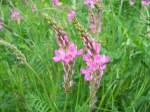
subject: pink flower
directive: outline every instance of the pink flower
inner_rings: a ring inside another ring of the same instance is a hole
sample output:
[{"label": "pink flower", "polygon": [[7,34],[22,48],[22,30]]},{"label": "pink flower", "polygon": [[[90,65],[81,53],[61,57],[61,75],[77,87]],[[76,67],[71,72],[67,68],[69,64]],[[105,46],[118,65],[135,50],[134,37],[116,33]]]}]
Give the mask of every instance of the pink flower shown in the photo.
[{"label": "pink flower", "polygon": [[55,6],[59,5],[60,1],[58,0],[52,0],[53,5]]},{"label": "pink flower", "polygon": [[150,5],[150,1],[148,0],[142,0],[141,2],[143,6],[147,6]]},{"label": "pink flower", "polygon": [[78,56],[80,55],[77,55],[81,53],[78,53],[82,51],[79,50],[78,52],[77,47],[74,43],[70,43],[67,47],[66,45],[66,48],[60,48],[60,49],[55,51],[55,56],[53,58],[54,61],[57,62],[61,61],[65,63],[66,64],[67,64],[74,61],[74,59]]},{"label": "pink flower", "polygon": [[99,54],[101,47],[102,46],[95,41],[93,41],[92,44],[92,50],[90,50],[86,53],[88,54],[83,55],[83,59],[86,63],[87,67],[85,69],[81,69],[81,73],[84,74],[85,80],[90,81],[90,80],[94,80],[94,78],[93,74],[98,73],[96,72],[101,73],[103,73],[104,69],[105,71],[106,65],[110,60],[110,57],[103,55],[101,55]]},{"label": "pink flower", "polygon": [[95,3],[96,5],[97,0],[85,0],[84,3],[90,8],[94,8]]},{"label": "pink flower", "polygon": [[20,21],[21,20],[21,16],[19,12],[20,11],[15,10],[17,9],[12,9],[11,14],[11,19],[15,21]]},{"label": "pink flower", "polygon": [[70,22],[73,21],[74,17],[75,19],[76,13],[74,10],[71,10],[68,14],[68,19]]},{"label": "pink flower", "polygon": [[53,60],[56,62],[62,61],[64,58],[65,57],[65,53],[64,49],[58,49],[60,50],[55,50],[55,57],[53,57]]},{"label": "pink flower", "polygon": [[84,80],[89,81],[93,80],[94,78],[93,79],[92,75],[85,75]]},{"label": "pink flower", "polygon": [[4,28],[3,27],[3,23],[4,24],[2,20],[0,18],[0,29]]},{"label": "pink flower", "polygon": [[106,64],[110,61],[110,57],[108,56],[102,55],[101,54],[100,61],[102,64]]},{"label": "pink flower", "polygon": [[33,4],[32,7],[32,11],[33,13],[36,12],[37,8],[35,4]]},{"label": "pink flower", "polygon": [[84,68],[86,69],[81,69],[81,74],[84,74],[84,78],[86,81],[90,81],[94,79],[93,78],[91,74],[92,71],[88,68]]}]

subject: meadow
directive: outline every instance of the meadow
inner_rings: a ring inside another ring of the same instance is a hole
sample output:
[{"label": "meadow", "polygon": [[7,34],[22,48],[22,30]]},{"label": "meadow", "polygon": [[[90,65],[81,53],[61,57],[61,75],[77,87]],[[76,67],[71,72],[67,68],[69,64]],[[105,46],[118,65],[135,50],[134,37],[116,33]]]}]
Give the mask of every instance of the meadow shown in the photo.
[{"label": "meadow", "polygon": [[[51,0],[0,0],[0,76],[0,112],[90,112],[89,102],[90,98],[89,85],[89,81],[84,80],[84,76],[81,74],[80,69],[85,67],[85,63],[81,57],[78,57],[75,62],[73,70],[74,72],[73,78],[74,82],[72,89],[66,93],[63,88],[64,78],[64,73],[63,64],[60,62],[55,63],[53,59],[54,55],[54,51],[58,48],[55,32],[52,25],[49,20],[44,18],[43,14],[47,14],[47,18],[51,18],[58,26],[62,27],[64,31],[68,33],[70,40],[76,44],[79,50],[84,47],[83,43],[80,38],[80,34],[72,23],[67,21],[67,15],[70,9],[74,9],[76,12],[76,17],[86,31],[88,31],[91,36],[101,44],[101,54],[109,55],[110,59],[105,70],[98,90],[96,94],[97,98],[94,111],[93,112],[150,112],[150,6],[144,6],[141,4],[141,0],[136,0],[135,4],[131,5],[128,0],[103,0],[102,31],[97,34],[89,32],[88,9],[83,0],[60,0],[61,2],[59,6],[54,6]],[[11,14],[13,9],[19,11],[20,15],[20,19],[18,20],[13,19]]]}]

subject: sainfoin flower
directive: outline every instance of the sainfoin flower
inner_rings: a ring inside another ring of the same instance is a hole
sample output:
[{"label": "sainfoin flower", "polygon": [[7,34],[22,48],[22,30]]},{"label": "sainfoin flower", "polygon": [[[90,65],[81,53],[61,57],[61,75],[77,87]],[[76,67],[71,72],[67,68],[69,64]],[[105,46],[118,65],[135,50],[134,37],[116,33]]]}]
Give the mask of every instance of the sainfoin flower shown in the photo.
[{"label": "sainfoin flower", "polygon": [[90,8],[94,8],[94,6],[97,2],[97,0],[85,0],[84,3]]},{"label": "sainfoin flower", "polygon": [[15,9],[12,9],[11,14],[11,19],[15,21],[20,21],[21,20],[21,16],[19,11]]},{"label": "sainfoin flower", "polygon": [[64,64],[68,64],[74,61],[77,56],[82,55],[82,51],[83,53],[82,49],[78,51],[77,48],[77,46],[73,43],[69,41],[67,36],[65,34],[62,38],[61,36],[62,39],[58,41],[62,41],[59,43],[61,43],[61,47],[57,50],[55,50],[55,57],[54,55],[53,60],[56,62],[60,62],[60,61],[64,63]]},{"label": "sainfoin flower", "polygon": [[77,47],[74,43],[70,43],[67,47],[68,48],[62,49],[64,48],[61,48],[57,50],[55,50],[55,55],[53,59],[56,63],[57,62],[61,61],[65,63],[66,64],[71,63],[69,62],[73,62],[76,57],[76,55],[77,57],[79,53],[78,52]]},{"label": "sainfoin flower", "polygon": [[99,54],[101,47],[102,46],[95,41],[93,41],[92,44],[93,49],[89,50],[91,49],[88,50],[87,54],[83,55],[83,59],[86,63],[87,67],[83,69],[81,69],[81,73],[84,74],[84,79],[88,81],[94,80],[95,78],[94,74],[103,74],[104,71],[108,62],[110,61],[110,57],[109,57],[105,55],[101,55]]},{"label": "sainfoin flower", "polygon": [[141,2],[143,6],[147,6],[150,5],[150,0],[142,0]]},{"label": "sainfoin flower", "polygon": [[55,28],[57,44],[58,44],[59,48],[58,50],[55,50],[55,56],[53,58],[54,61],[57,62],[61,62],[63,63],[64,73],[64,83],[63,85],[65,92],[70,91],[70,90],[73,86],[73,81],[74,83],[73,79],[74,69],[73,67],[75,62],[76,57],[81,55],[83,54],[83,50],[81,49],[82,50],[77,50],[77,46],[72,42],[68,39],[68,37],[67,33],[62,30],[64,29],[60,29],[60,28],[56,26],[56,28]]},{"label": "sainfoin flower", "polygon": [[52,4],[55,6],[59,5],[59,2],[61,1],[57,0],[52,0]]},{"label": "sainfoin flower", "polygon": [[75,19],[76,13],[74,10],[71,10],[68,14],[68,19],[70,22],[73,21],[74,17]]}]

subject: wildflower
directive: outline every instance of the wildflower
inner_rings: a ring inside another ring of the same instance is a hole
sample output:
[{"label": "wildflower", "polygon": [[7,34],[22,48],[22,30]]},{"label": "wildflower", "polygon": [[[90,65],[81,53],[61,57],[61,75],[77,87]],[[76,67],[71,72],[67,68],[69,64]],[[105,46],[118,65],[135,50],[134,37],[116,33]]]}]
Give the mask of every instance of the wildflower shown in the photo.
[{"label": "wildflower", "polygon": [[71,23],[73,21],[76,15],[76,12],[73,10],[71,10],[68,14],[68,19]]},{"label": "wildflower", "polygon": [[20,11],[15,10],[17,9],[12,9],[11,14],[11,19],[15,21],[20,21],[21,20],[21,16],[19,12]]},{"label": "wildflower", "polygon": [[147,6],[150,5],[150,0],[142,0],[141,2],[143,6]]},{"label": "wildflower", "polygon": [[94,7],[97,2],[97,0],[85,0],[84,3],[90,8],[94,8]]},{"label": "wildflower", "polygon": [[68,35],[61,29],[57,28],[57,25],[55,29],[56,31],[56,36],[57,42],[60,48],[54,52],[55,56],[53,57],[53,61],[57,62],[61,62],[63,63],[64,73],[65,71],[64,78],[64,88],[65,92],[69,91],[70,89],[73,85],[73,79],[72,81],[73,73],[73,67],[76,57],[82,55],[83,53],[83,49],[79,50],[78,52],[77,47],[77,46],[68,39]]},{"label": "wildflower", "polygon": [[77,48],[77,47],[74,43],[70,42],[67,35],[66,34],[62,36],[59,35],[58,40],[58,44],[59,42],[60,48],[57,50],[55,50],[55,55],[53,59],[56,63],[57,62],[61,61],[66,64],[68,64],[74,61],[74,60],[77,56],[82,55],[82,51],[83,53],[82,49],[78,51]]},{"label": "wildflower", "polygon": [[3,27],[3,23],[4,24],[2,20],[0,18],[0,29],[4,28]]},{"label": "wildflower", "polygon": [[32,7],[32,11],[33,13],[36,12],[37,8],[35,4],[33,4]]},{"label": "wildflower", "polygon": [[86,31],[83,26],[79,23],[77,19],[76,18],[73,22],[75,26],[75,27],[81,34],[81,40],[83,41],[84,45],[84,49],[86,53],[86,54],[83,55],[83,60],[85,61],[86,65],[86,67],[85,68],[81,68],[80,72],[84,75],[84,79],[87,81],[89,81],[90,97],[89,102],[91,112],[92,111],[94,111],[97,98],[96,94],[100,86],[101,79],[106,68],[107,63],[110,61],[110,57],[106,56],[107,55],[102,55],[100,54],[101,46],[99,43],[92,39],[91,35],[88,33]]},{"label": "wildflower", "polygon": [[59,5],[60,1],[58,0],[52,0],[52,4],[55,6]]},{"label": "wildflower", "polygon": [[[81,74],[85,75],[84,76],[84,80],[89,81],[90,83],[90,100],[89,102],[90,106],[90,110],[93,111],[95,107],[95,104],[97,100],[96,94],[98,90],[98,89],[100,86],[101,79],[106,68],[107,63],[110,61],[110,57],[107,57],[109,56],[99,54],[101,49],[101,45],[94,40],[91,40],[86,38],[85,45],[87,49],[87,53],[84,55],[83,56],[83,60],[84,60],[86,64],[86,68],[82,68],[81,70]],[[87,36],[83,37],[84,38]]]},{"label": "wildflower", "polygon": [[78,53],[77,46],[73,43],[69,43],[69,45],[67,45],[65,49],[63,48],[61,48],[57,50],[55,50],[55,55],[53,59],[56,63],[57,62],[61,61],[66,64],[68,64],[72,62],[73,62],[76,57],[77,55],[78,57]]},{"label": "wildflower", "polygon": [[87,52],[88,53],[83,56],[83,59],[86,63],[87,67],[85,69],[81,69],[81,73],[85,75],[85,80],[87,80],[87,76],[91,78],[88,78],[88,81],[93,80],[95,79],[94,74],[97,73],[103,73],[106,67],[106,64],[109,62],[110,58],[108,56],[102,55],[99,54],[101,46],[97,42],[93,41],[92,44],[92,46],[93,48]]}]

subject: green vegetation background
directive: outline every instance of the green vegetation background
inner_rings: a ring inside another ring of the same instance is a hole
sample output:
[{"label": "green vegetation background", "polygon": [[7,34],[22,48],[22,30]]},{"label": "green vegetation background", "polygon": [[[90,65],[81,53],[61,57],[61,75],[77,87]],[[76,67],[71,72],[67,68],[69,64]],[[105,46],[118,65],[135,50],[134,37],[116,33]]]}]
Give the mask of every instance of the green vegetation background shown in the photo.
[{"label": "green vegetation background", "polygon": [[[6,46],[4,45],[0,45],[0,112],[89,112],[88,103],[89,91],[88,82],[84,81],[83,77],[80,73],[80,69],[84,64],[81,58],[78,58],[75,67],[75,72],[74,79],[76,84],[72,91],[66,96],[63,91],[62,85],[63,83],[63,66],[59,63],[52,62],[53,52],[57,47],[54,34],[51,28],[40,14],[42,12],[48,13],[50,17],[54,18],[69,34],[71,39],[81,48],[82,44],[78,34],[70,23],[67,22],[67,11],[60,10],[59,8],[52,7],[49,0],[29,0],[29,4],[27,5],[21,0],[0,0],[0,15],[7,27],[8,27],[12,30],[10,31],[4,27],[0,32],[0,38],[15,46],[24,54],[27,59],[28,65],[21,64],[17,58],[15,52]],[[148,35],[147,29],[150,24],[150,7],[142,7],[139,0],[137,2],[134,6],[130,6],[127,0],[104,0],[105,7],[103,17],[103,31],[100,35],[96,37],[93,35],[102,45],[102,54],[107,54],[112,58],[103,77],[100,88],[97,94],[98,98],[97,103],[97,112],[150,112],[150,38]],[[87,9],[82,0],[76,0],[77,5],[72,5],[72,0],[62,0],[64,9],[75,7],[77,12],[77,17],[83,25],[87,28]],[[12,7],[16,7],[21,13],[23,20],[18,24],[10,19],[10,12]],[[36,4],[38,9],[36,13],[32,13],[31,8],[32,3]]]}]

